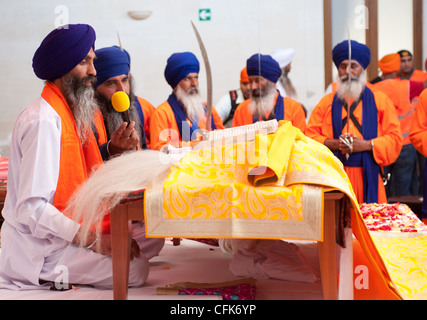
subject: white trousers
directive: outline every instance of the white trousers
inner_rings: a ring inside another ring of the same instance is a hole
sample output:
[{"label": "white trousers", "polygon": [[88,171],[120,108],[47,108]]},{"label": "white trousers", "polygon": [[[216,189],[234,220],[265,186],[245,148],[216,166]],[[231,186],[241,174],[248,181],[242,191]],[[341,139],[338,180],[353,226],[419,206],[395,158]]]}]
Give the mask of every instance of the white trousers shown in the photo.
[{"label": "white trousers", "polygon": [[[113,285],[112,262],[112,257],[99,254],[91,250],[72,245],[68,245],[62,250],[57,251],[46,259],[41,272],[40,277],[40,281],[52,282],[57,289],[66,289],[68,284],[88,285],[102,289],[112,289]],[[146,282],[149,272],[149,259],[155,256],[160,252],[164,245],[165,239],[150,239],[145,237],[145,227],[143,223],[134,223],[132,226],[132,238],[136,240],[140,247],[142,255],[130,261],[129,280],[129,287],[137,287],[142,285]]]}]

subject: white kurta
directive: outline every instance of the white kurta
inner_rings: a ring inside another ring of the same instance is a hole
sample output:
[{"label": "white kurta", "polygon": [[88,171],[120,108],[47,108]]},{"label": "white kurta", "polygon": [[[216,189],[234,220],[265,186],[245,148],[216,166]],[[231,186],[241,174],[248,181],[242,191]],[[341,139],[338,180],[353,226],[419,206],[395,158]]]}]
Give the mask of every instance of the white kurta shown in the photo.
[{"label": "white kurta", "polygon": [[[77,232],[80,226],[60,212],[52,205],[59,175],[60,160],[61,118],[43,98],[38,98],[27,107],[19,116],[14,126],[11,143],[8,176],[8,190],[4,208],[2,214],[5,220],[2,227],[0,266],[0,287],[16,289],[40,288],[40,279],[47,281],[54,281],[58,278],[69,277],[69,283],[98,285],[103,288],[112,285],[112,269],[111,258],[70,244]],[[133,259],[130,272],[130,284],[141,285],[148,277],[148,260],[142,254],[140,259]],[[161,249],[162,245],[156,244]]]}]

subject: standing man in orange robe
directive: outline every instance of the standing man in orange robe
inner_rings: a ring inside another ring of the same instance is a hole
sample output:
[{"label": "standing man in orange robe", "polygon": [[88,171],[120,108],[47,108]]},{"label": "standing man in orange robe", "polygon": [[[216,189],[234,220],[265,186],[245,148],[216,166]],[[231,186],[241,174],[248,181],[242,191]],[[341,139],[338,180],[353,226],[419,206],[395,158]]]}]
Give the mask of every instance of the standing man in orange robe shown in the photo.
[{"label": "standing man in orange robe", "polygon": [[[176,148],[189,147],[202,138],[202,134],[206,129],[206,105],[199,92],[199,82],[198,75],[200,67],[199,62],[195,55],[191,52],[173,53],[169,58],[165,70],[165,76],[166,80],[173,90],[167,101],[158,106],[153,113],[150,126],[151,146],[152,150],[162,150],[170,145]],[[224,129],[222,121],[216,110],[212,106],[212,130],[219,129]]]},{"label": "standing man in orange robe", "polygon": [[[422,154],[427,158],[427,90],[424,90],[420,97],[418,102],[415,108],[415,114],[410,133],[410,139],[415,148]],[[425,187],[423,189],[423,194],[422,217],[424,223],[427,224],[427,188]],[[423,176],[423,185],[427,186],[427,164],[424,169]]]},{"label": "standing man in orange robe", "polygon": [[[342,162],[351,182],[357,199],[359,203],[383,203],[387,202],[385,190],[381,175],[383,166],[389,165],[397,159],[402,146],[402,137],[396,111],[392,101],[382,92],[369,89],[366,85],[366,69],[370,62],[370,51],[367,46],[351,40],[352,59],[350,64],[349,57],[349,41],[343,41],[333,49],[333,59],[339,73],[339,87],[337,92],[326,95],[313,110],[305,133],[309,137],[327,146]],[[347,136],[347,132],[349,144],[344,143],[340,136]],[[347,110],[350,111],[347,117]]]},{"label": "standing man in orange robe", "polygon": [[276,84],[281,75],[282,71],[278,62],[268,55],[255,54],[247,60],[247,71],[251,88],[251,98],[241,103],[236,110],[233,121],[233,127],[241,126],[255,123],[259,121],[271,120],[274,119],[291,121],[293,125],[298,128],[304,133],[306,125],[305,118],[305,113],[303,108],[300,103],[288,97],[283,98],[276,88]]},{"label": "standing man in orange robe", "polygon": [[401,66],[399,74],[400,79],[405,79],[418,82],[422,82],[427,81],[427,72],[425,72],[421,70],[416,70],[414,66],[413,56],[411,52],[407,50],[402,50],[397,53],[400,55],[401,59]]},{"label": "standing man in orange robe", "polygon": [[388,197],[415,195],[419,195],[419,181],[418,158],[417,151],[411,143],[409,137],[411,126],[414,116],[414,107],[419,96],[424,89],[426,84],[422,82],[417,82],[410,80],[396,78],[401,67],[401,59],[400,54],[396,53],[387,55],[380,60],[378,64],[382,72],[381,81],[374,84],[374,88],[384,92],[392,100],[397,112],[401,128],[403,142],[403,146],[397,161],[390,166],[384,169],[391,173],[391,179],[386,188]]}]

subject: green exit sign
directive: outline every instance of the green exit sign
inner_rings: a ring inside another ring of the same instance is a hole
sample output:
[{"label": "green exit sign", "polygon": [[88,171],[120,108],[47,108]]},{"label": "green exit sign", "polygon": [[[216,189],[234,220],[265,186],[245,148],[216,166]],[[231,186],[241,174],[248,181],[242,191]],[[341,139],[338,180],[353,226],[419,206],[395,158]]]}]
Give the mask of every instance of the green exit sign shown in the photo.
[{"label": "green exit sign", "polygon": [[211,19],[211,9],[199,9],[199,21],[210,21]]}]

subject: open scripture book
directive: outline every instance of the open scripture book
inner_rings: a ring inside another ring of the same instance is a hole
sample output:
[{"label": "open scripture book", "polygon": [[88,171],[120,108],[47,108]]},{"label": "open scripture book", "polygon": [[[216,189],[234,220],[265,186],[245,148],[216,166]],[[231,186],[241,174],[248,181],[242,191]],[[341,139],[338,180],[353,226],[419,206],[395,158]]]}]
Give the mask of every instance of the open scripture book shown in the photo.
[{"label": "open scripture book", "polygon": [[212,141],[231,138],[235,138],[244,137],[249,138],[249,140],[253,139],[256,134],[266,134],[275,133],[278,128],[278,122],[274,119],[275,120],[263,121],[248,125],[230,128],[208,132],[206,140]]},{"label": "open scripture book", "polygon": [[[207,132],[202,142],[194,146],[195,150],[200,149],[212,144],[218,145],[218,143],[225,145],[236,143],[236,141],[243,142],[254,141],[256,134],[267,134],[276,133],[279,125],[277,120],[263,121],[248,125]],[[164,152],[172,156],[174,159],[179,160],[189,152],[193,150],[191,147],[176,148],[170,144],[165,148]]]}]

